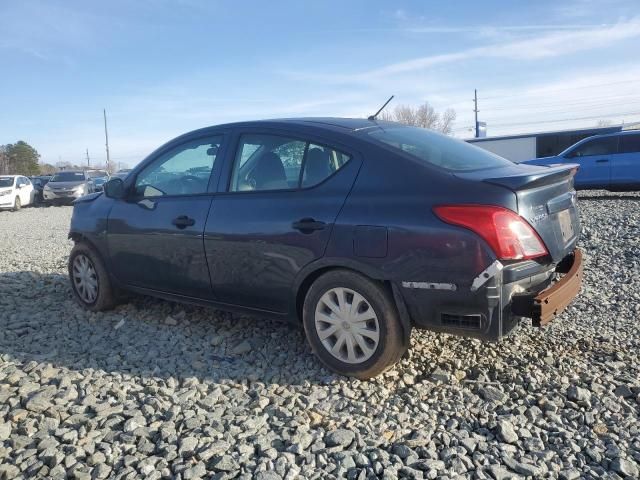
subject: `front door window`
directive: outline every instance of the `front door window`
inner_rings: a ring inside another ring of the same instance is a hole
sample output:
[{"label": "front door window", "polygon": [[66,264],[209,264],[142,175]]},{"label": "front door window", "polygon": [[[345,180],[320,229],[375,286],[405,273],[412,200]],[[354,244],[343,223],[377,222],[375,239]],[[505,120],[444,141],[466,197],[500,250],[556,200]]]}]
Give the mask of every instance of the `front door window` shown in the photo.
[{"label": "front door window", "polygon": [[137,197],[152,197],[201,194],[207,192],[209,180],[222,140],[222,136],[216,136],[192,140],[170,150],[146,167],[137,177],[135,184],[135,192]]}]

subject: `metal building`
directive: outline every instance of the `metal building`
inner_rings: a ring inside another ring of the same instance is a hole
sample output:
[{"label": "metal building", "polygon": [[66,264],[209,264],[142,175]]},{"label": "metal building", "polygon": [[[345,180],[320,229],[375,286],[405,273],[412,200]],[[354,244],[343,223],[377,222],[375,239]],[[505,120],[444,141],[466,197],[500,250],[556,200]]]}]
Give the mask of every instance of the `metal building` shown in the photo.
[{"label": "metal building", "polygon": [[612,133],[623,130],[640,128],[640,123],[589,128],[515,135],[500,136],[468,139],[468,142],[506,158],[515,162],[520,162],[536,158],[556,155],[583,138],[599,134]]}]

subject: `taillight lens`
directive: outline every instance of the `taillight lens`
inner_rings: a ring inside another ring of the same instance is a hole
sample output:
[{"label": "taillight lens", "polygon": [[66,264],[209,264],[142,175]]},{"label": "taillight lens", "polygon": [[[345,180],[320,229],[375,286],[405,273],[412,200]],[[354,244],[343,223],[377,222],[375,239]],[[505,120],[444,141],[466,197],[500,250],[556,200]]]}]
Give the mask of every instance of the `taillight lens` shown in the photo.
[{"label": "taillight lens", "polygon": [[541,239],[529,224],[520,216],[511,210],[501,207],[489,205],[443,205],[434,207],[435,214],[442,220],[451,224],[467,228],[479,235],[488,243],[499,259],[506,260],[530,259],[546,255],[548,253]]}]

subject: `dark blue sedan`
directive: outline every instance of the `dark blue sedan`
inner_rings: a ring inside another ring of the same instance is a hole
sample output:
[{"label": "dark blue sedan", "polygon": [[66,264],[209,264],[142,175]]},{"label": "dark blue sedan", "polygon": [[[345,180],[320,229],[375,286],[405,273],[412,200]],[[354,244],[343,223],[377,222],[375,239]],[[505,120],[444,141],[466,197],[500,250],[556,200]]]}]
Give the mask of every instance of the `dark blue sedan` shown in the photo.
[{"label": "dark blue sedan", "polygon": [[625,131],[603,135],[599,135],[586,138],[568,148],[557,156],[539,158],[523,162],[531,165],[552,166],[573,163],[580,165],[575,180],[576,189],[605,189],[613,191],[623,191],[640,189],[640,131]]},{"label": "dark blue sedan", "polygon": [[535,325],[544,325],[558,315],[581,289],[582,257],[576,245],[580,231],[573,180],[577,165],[569,164],[553,168],[519,165],[467,144],[431,131],[388,122],[362,119],[315,118],[262,121],[223,125],[194,131],[170,141],[141,162],[125,179],[114,178],[105,184],[105,191],[76,199],[69,235],[76,243],[69,259],[69,273],[75,297],[89,310],[105,310],[115,305],[121,290],[285,320],[302,325],[313,351],[333,371],[360,378],[374,377],[398,361],[409,346],[410,332],[416,327],[495,341],[510,332],[522,317],[532,318]]}]

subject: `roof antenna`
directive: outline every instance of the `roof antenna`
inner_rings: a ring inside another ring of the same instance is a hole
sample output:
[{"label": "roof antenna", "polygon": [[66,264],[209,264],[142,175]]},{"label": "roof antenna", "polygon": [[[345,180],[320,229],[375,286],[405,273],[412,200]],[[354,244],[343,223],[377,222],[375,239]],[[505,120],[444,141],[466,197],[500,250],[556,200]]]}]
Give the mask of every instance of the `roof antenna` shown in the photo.
[{"label": "roof antenna", "polygon": [[368,120],[371,121],[375,121],[377,116],[378,116],[387,105],[394,97],[394,95],[392,95],[383,105],[375,114],[368,117]]}]

